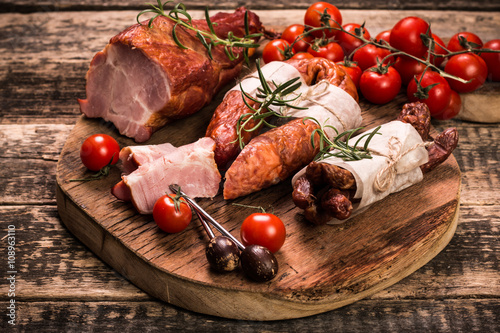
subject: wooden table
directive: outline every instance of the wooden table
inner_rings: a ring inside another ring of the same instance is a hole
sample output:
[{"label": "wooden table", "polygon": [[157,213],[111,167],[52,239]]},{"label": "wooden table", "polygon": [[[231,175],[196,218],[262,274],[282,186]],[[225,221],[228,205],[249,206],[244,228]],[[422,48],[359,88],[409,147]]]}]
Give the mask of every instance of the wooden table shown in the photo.
[{"label": "wooden table", "polygon": [[[460,142],[454,154],[462,173],[461,205],[457,231],[448,246],[429,263],[402,281],[372,296],[340,309],[309,317],[285,321],[256,322],[230,320],[193,313],[156,300],[133,285],[100,260],[65,229],[58,216],[55,195],[55,171],[60,152],[80,113],[75,99],[84,97],[85,74],[91,57],[104,46],[109,38],[134,22],[138,10],[126,10],[109,1],[112,10],[88,11],[73,11],[91,8],[85,5],[72,7],[64,2],[43,3],[38,7],[22,2],[0,4],[0,8],[14,12],[0,14],[0,147],[0,216],[2,248],[1,301],[2,316],[0,329],[13,328],[23,331],[171,331],[234,331],[245,332],[268,331],[284,332],[295,331],[391,332],[414,331],[492,332],[500,330],[500,274],[499,270],[500,162],[499,152],[500,127],[496,124],[481,124],[456,120],[432,122],[438,131],[451,126],[458,127]],[[434,32],[447,37],[466,29],[475,32],[485,40],[499,38],[500,14],[495,6],[492,12],[389,11],[343,10],[345,22],[366,22],[372,34],[387,29],[403,16],[416,15],[431,21]],[[279,26],[301,21],[304,9],[281,11],[257,11],[266,26]],[[15,300],[15,327],[8,324],[10,308]],[[15,240],[14,253],[8,253],[8,240]]]}]

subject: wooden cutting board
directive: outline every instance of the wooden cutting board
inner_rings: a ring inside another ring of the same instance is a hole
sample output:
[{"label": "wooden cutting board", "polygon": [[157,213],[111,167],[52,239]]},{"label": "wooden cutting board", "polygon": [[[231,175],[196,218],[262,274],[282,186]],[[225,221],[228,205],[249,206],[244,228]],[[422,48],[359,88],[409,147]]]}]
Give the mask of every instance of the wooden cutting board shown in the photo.
[{"label": "wooden cutting board", "polygon": [[[258,283],[248,280],[240,270],[225,274],[215,273],[210,269],[204,254],[208,238],[196,217],[184,232],[176,234],[166,234],[158,229],[150,216],[138,215],[131,204],[118,201],[110,194],[110,188],[120,180],[120,171],[115,167],[105,180],[90,182],[69,182],[89,175],[79,159],[79,148],[85,138],[94,133],[107,133],[116,138],[122,147],[136,144],[131,140],[119,135],[112,125],[101,120],[82,117],[78,121],[65,144],[57,166],[57,201],[60,217],[69,230],[103,260],[141,289],[159,299],[192,311],[223,317],[250,320],[273,320],[303,317],[327,311],[355,302],[395,283],[424,265],[445,247],[452,237],[456,228],[460,189],[460,170],[453,156],[435,170],[425,175],[422,182],[372,205],[370,209],[342,225],[330,226],[314,226],[306,222],[291,200],[292,187],[289,180],[273,187],[234,201],[224,201],[220,195],[212,199],[197,200],[200,205],[234,235],[239,238],[240,223],[254,210],[231,205],[235,203],[274,208],[274,213],[282,219],[287,229],[287,239],[282,249],[276,253],[279,264],[279,271],[275,279],[266,283]],[[211,104],[190,118],[177,121],[156,132],[147,144],[170,142],[176,146],[193,142],[203,135],[214,109],[221,102],[224,91]],[[394,119],[406,100],[400,95],[394,102],[380,107],[361,102],[365,127],[369,128]]]}]

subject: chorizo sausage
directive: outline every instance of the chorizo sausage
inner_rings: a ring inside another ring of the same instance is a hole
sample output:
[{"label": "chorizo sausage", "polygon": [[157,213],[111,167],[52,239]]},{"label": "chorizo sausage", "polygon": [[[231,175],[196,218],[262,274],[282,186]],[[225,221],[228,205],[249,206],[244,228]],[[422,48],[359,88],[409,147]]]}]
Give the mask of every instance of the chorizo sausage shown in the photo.
[{"label": "chorizo sausage", "polygon": [[[219,168],[223,168],[239,154],[240,148],[238,143],[237,124],[240,117],[252,111],[245,105],[241,91],[237,90],[233,90],[228,93],[221,104],[216,109],[206,131],[205,136],[210,137],[216,141],[215,158],[217,164]],[[347,74],[338,66],[329,60],[321,58],[312,58],[314,59],[291,60],[285,61],[289,64],[297,69],[307,85],[313,85],[322,80],[326,80],[331,84],[339,87],[344,90],[357,101],[359,99],[355,85]],[[258,129],[251,132],[242,131],[242,140],[245,145],[254,137],[260,134]],[[250,121],[246,128],[253,128],[257,123]],[[255,101],[247,100],[252,107],[257,108]]]}]

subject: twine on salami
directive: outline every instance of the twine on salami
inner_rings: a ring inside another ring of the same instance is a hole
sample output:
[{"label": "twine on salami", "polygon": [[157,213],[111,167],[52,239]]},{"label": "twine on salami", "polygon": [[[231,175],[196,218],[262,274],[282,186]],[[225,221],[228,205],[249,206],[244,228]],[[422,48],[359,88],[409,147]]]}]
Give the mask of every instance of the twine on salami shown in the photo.
[{"label": "twine on salami", "polygon": [[373,153],[388,158],[388,164],[378,172],[376,176],[374,181],[373,186],[376,191],[383,192],[388,190],[394,181],[397,173],[396,169],[396,165],[404,156],[418,148],[423,147],[427,147],[433,143],[431,142],[424,142],[418,143],[401,153],[401,149],[402,145],[401,141],[397,138],[393,136],[389,139],[388,143],[389,149],[389,153],[385,155],[369,149]]}]

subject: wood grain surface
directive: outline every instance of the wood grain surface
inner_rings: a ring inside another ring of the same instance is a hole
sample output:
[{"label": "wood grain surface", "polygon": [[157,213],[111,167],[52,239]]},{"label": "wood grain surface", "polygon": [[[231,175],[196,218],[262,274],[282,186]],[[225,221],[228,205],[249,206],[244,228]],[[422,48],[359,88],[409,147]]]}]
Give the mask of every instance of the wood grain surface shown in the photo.
[{"label": "wood grain surface", "polygon": [[[16,298],[18,314],[16,327],[11,327],[4,318],[0,322],[1,331],[40,332],[120,331],[251,332],[335,331],[348,332],[409,332],[423,331],[442,332],[499,332],[500,282],[499,263],[500,167],[499,147],[500,131],[498,124],[482,124],[460,120],[432,121],[437,131],[451,126],[459,128],[460,143],[454,154],[462,175],[460,208],[457,229],[448,246],[426,265],[394,285],[348,306],[305,318],[281,321],[259,322],[227,319],[196,313],[156,300],[132,284],[123,276],[106,264],[70,233],[61,222],[56,208],[56,166],[64,144],[80,116],[75,100],[84,96],[84,78],[90,58],[101,49],[110,37],[133,22],[137,11],[106,10],[107,2],[102,2],[88,12],[64,11],[64,15],[38,8],[31,8],[39,12],[24,15],[3,11],[0,15],[0,148],[0,223],[4,238],[8,225],[15,225],[17,231],[16,248],[18,268]],[[498,38],[499,10],[481,12],[455,11],[454,2],[444,11],[347,11],[346,15],[356,22],[365,21],[377,31],[386,28],[399,17],[412,13],[432,18],[433,26],[448,35],[466,29],[479,32],[486,39]],[[300,16],[297,11],[271,11],[261,16],[267,24],[284,24]],[[6,282],[2,275],[0,305],[4,310],[9,301]],[[6,257],[6,248],[2,246],[2,256]],[[88,1],[71,4],[79,7]],[[3,1],[1,5],[14,3]],[[60,1],[51,4],[64,4]]]}]

